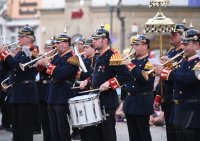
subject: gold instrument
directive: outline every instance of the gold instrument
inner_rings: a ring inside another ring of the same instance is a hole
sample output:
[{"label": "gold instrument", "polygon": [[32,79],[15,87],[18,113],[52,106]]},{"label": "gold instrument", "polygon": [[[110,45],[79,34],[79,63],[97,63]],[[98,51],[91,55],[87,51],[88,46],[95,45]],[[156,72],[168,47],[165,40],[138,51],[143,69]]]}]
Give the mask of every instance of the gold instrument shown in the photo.
[{"label": "gold instrument", "polygon": [[6,81],[10,80],[9,79],[9,77],[8,77],[2,81],[1,84],[2,88],[6,90],[7,89],[12,86],[12,84],[8,84],[10,85],[6,84]]},{"label": "gold instrument", "polygon": [[125,57],[123,57],[123,60],[129,59],[132,60],[134,58],[136,50],[132,48],[127,48],[123,50],[123,53]]},{"label": "gold instrument", "polygon": [[[175,59],[181,56],[186,52],[184,51],[181,52],[177,54],[173,57],[169,59],[169,60],[162,64],[160,64],[164,67],[172,68],[177,66],[178,65],[182,62],[182,58],[181,60],[177,62],[173,62]],[[154,71],[154,69],[152,69],[148,71],[144,71],[142,72],[143,74],[146,78],[147,81],[149,79],[149,75],[153,73]]]},{"label": "gold instrument", "polygon": [[80,65],[80,69],[84,72],[87,72],[86,66],[85,65],[79,52],[78,51],[77,47],[78,43],[77,42],[74,46],[74,48],[73,48],[75,53],[79,60]]},{"label": "gold instrument", "polygon": [[[29,66],[29,67],[36,67],[37,66],[36,63],[39,60],[42,58],[46,57],[47,56],[54,52],[58,49],[56,48],[44,54],[45,54],[30,61],[26,63],[23,64],[22,63],[19,64],[21,69],[22,69],[23,72],[27,66],[28,67]],[[52,55],[53,57],[58,54],[56,53],[54,55]],[[29,65],[33,64],[32,66]],[[33,63],[34,63],[34,64]]]}]

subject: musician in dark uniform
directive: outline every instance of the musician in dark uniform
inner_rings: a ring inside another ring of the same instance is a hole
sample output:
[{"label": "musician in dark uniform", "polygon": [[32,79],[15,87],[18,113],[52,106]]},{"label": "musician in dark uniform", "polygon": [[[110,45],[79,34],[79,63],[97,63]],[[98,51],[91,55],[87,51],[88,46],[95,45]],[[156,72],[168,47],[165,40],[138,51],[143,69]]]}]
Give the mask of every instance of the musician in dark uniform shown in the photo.
[{"label": "musician in dark uniform", "polygon": [[[172,81],[163,81],[163,94],[161,94],[161,88],[159,87],[158,91],[158,95],[156,95],[155,100],[155,105],[156,111],[159,106],[161,103],[162,109],[164,112],[165,118],[166,130],[167,140],[170,141],[176,141],[175,135],[176,137],[177,132],[174,125],[170,122],[171,112],[173,105],[173,98],[172,98],[174,86],[174,82]],[[172,46],[169,50],[166,56],[161,57],[162,64],[169,60],[169,58],[173,58],[175,55],[180,54],[183,50],[182,48],[183,46],[181,42],[182,37],[183,37],[186,30],[188,30],[188,28],[183,24],[176,24],[175,26],[175,30],[171,33],[170,40],[170,42]],[[180,55],[180,56],[173,60],[174,62],[178,62],[182,60],[183,58],[183,54]]]},{"label": "musician in dark uniform", "polygon": [[53,139],[53,141],[69,141],[71,140],[70,135],[70,131],[69,124],[67,118],[67,114],[69,114],[68,101],[72,96],[72,92],[71,88],[75,80],[77,72],[78,72],[79,65],[79,61],[77,56],[72,52],[70,48],[71,42],[71,37],[65,33],[62,33],[56,37],[55,42],[55,47],[57,50],[58,54],[51,62],[46,58],[44,58],[38,61],[38,65],[42,66],[47,68],[46,71],[47,74],[51,75],[52,79],[49,88],[49,93],[47,103],[48,101],[48,111],[50,123],[51,132]]},{"label": "musician in dark uniform", "polygon": [[[10,117],[10,105],[7,99],[7,94],[8,94],[6,90],[1,85],[0,88],[1,86],[0,93],[0,110],[2,115],[1,120],[0,131],[1,129],[8,130],[10,129],[11,122]],[[7,77],[8,79],[8,73],[3,67],[2,62],[0,62],[0,80],[1,84],[3,80],[4,81]],[[8,83],[9,79],[8,81],[6,81],[3,85]]]},{"label": "musician in dark uniform", "polygon": [[105,108],[106,116],[106,121],[105,119],[102,123],[93,126],[93,132],[88,133],[90,138],[89,140],[102,141],[116,141],[115,118],[116,107],[118,107],[118,97],[115,89],[126,83],[128,83],[131,79],[131,75],[128,70],[128,69],[123,63],[121,55],[117,52],[112,50],[109,45],[110,43],[109,31],[105,30],[103,26],[100,27],[102,28],[97,29],[95,33],[92,36],[95,49],[99,51],[99,55],[96,61],[94,69],[93,75],[85,80],[81,83],[80,87],[83,88],[90,83],[92,88],[97,89],[95,88],[100,88],[100,92],[101,92],[99,96],[100,102],[100,106],[103,108],[101,109]]},{"label": "musician in dark uniform", "polygon": [[[86,40],[83,46],[84,50],[82,51],[86,52],[84,54],[85,57],[83,59],[84,64],[87,70],[87,72],[82,72],[84,71],[79,70],[76,77],[77,81],[82,81],[88,78],[93,72],[95,63],[97,56],[96,52],[95,54],[95,49],[94,47],[92,38],[90,38]],[[80,129],[81,141],[87,141],[88,139],[87,132],[92,132],[89,130],[93,130],[89,127],[84,127],[86,128]],[[75,92],[76,96],[81,95],[77,92],[81,91],[79,90]],[[85,95],[87,94],[89,93],[85,93]]]},{"label": "musician in dark uniform", "polygon": [[[84,38],[79,38],[73,43],[75,48],[76,46],[77,48],[77,50],[80,55],[82,59],[82,61],[85,57],[84,52],[84,48],[83,46],[85,42]],[[72,127],[72,131],[71,136],[72,139],[76,140],[82,138],[79,136],[83,136],[79,134],[81,133],[80,132],[78,128]],[[77,89],[75,90],[73,90],[74,96],[78,96],[80,94],[77,92],[81,91]],[[80,85],[75,83],[74,85],[76,87],[77,85],[77,87]],[[79,74],[80,70],[78,73],[79,76],[80,72]]]},{"label": "musician in dark uniform", "polygon": [[[47,108],[47,101],[49,93],[49,86],[51,81],[51,77],[50,75],[46,73],[46,69],[40,68],[38,65],[39,75],[40,75],[40,79],[38,83],[39,93],[39,98],[40,112],[41,122],[43,133],[43,140],[46,141],[53,141],[52,139],[52,135],[51,135],[49,119]],[[54,48],[54,40],[52,39],[46,41],[44,49],[45,49],[45,53],[47,53],[53,50]],[[51,55],[50,53],[47,57],[55,56],[54,55],[55,51],[54,53],[53,51]]]},{"label": "musician in dark uniform", "polygon": [[132,82],[127,84],[126,85],[127,95],[124,100],[124,112],[127,120],[127,124],[129,133],[129,137],[130,141],[152,141],[151,137],[149,123],[149,119],[151,114],[153,114],[153,95],[154,77],[153,75],[149,75],[145,72],[150,69],[152,65],[148,62],[148,49],[150,48],[149,43],[150,45],[149,39],[144,35],[137,35],[131,43],[131,45],[135,50],[135,59],[126,62],[127,66],[133,77]]},{"label": "musician in dark uniform", "polygon": [[200,121],[199,123],[200,115],[200,97],[199,93],[200,89],[199,84],[200,86],[200,82],[195,75],[194,69],[196,64],[198,63],[200,59],[196,53],[196,49],[199,48],[200,42],[200,32],[197,30],[193,29],[189,29],[185,34],[185,38],[182,39],[183,47],[184,52],[185,50],[185,57],[178,68],[176,70],[172,70],[166,67],[167,68],[162,69],[162,67],[158,68],[155,70],[157,74],[160,74],[161,79],[170,81],[174,81],[174,91],[173,96],[174,106],[172,110],[171,119],[172,123],[175,124],[178,129],[182,129],[180,134],[179,132],[177,135],[177,140],[179,141],[200,140]]},{"label": "musician in dark uniform", "polygon": [[34,32],[32,28],[26,24],[18,33],[19,44],[22,48],[22,50],[17,53],[16,56],[12,57],[5,49],[3,46],[0,46],[0,55],[2,59],[2,62],[5,63],[10,71],[10,81],[12,85],[10,92],[10,102],[12,105],[12,121],[13,127],[12,125],[13,133],[13,140],[16,141],[33,141],[33,113],[34,107],[38,102],[38,92],[37,85],[35,81],[35,79],[37,72],[36,68],[31,68],[27,67],[24,72],[20,67],[20,63],[26,63],[35,58],[36,52],[34,48],[33,43],[35,40]]},{"label": "musician in dark uniform", "polygon": [[95,61],[97,57],[97,54],[95,54],[95,49],[93,43],[92,44],[93,40],[91,39],[87,39],[85,42],[84,46],[83,44],[85,54],[83,54],[87,57],[83,58],[83,61],[86,67],[87,71],[88,72],[79,71],[77,75],[77,80],[83,81],[84,80],[89,77],[90,77],[90,76],[93,72]]}]

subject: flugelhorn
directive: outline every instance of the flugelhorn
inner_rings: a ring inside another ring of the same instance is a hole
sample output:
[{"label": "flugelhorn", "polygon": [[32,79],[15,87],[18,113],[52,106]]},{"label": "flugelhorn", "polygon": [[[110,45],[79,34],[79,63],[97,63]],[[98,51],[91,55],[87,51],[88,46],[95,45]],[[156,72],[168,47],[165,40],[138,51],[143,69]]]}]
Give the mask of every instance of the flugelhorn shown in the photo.
[{"label": "flugelhorn", "polygon": [[11,84],[7,85],[9,84],[5,84],[5,82],[9,80],[9,77],[8,77],[2,81],[1,84],[2,88],[6,90],[7,89],[13,85]]},{"label": "flugelhorn", "polygon": [[[36,58],[26,63],[22,64],[22,63],[19,64],[22,71],[24,71],[27,66],[30,66],[31,64],[33,64],[32,67],[34,67],[35,66],[35,64],[39,60],[44,57],[47,56],[52,53],[55,52],[58,49],[56,48],[44,54],[44,55],[41,56]],[[34,64],[33,63],[34,63]]]}]

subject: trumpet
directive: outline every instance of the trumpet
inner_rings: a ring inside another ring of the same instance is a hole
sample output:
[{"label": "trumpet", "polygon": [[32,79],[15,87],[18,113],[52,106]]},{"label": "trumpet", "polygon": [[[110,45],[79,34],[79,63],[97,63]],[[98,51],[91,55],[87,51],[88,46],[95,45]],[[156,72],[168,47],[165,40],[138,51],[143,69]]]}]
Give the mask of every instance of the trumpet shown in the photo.
[{"label": "trumpet", "polygon": [[[58,49],[56,48],[44,54],[45,54],[39,57],[36,58],[28,62],[23,64],[22,63],[19,63],[21,70],[24,71],[25,69],[28,65],[29,67],[35,67],[36,65],[36,62],[42,58],[46,56],[47,56],[55,51]],[[53,55],[53,57],[58,54],[56,52],[55,55]],[[32,66],[29,65],[33,64]],[[33,63],[34,63],[34,64]]]},{"label": "trumpet", "polygon": [[8,77],[1,82],[1,87],[6,90],[7,89],[13,85],[11,84],[8,85],[4,83],[9,80],[9,77]]},{"label": "trumpet", "polygon": [[16,45],[20,42],[18,41],[15,42],[7,45],[3,46],[7,48],[13,45]]},{"label": "trumpet", "polygon": [[[177,62],[178,61],[174,62],[173,62],[175,59],[181,56],[186,52],[184,51],[183,51],[179,53],[175,55],[175,56],[171,58],[167,61],[165,63],[161,64],[163,67],[167,67],[171,68],[175,67],[181,63],[182,62],[182,58],[181,60]],[[151,75],[154,71],[154,69],[152,69],[148,71],[144,71],[142,72],[146,79],[148,80],[150,73]]]},{"label": "trumpet", "polygon": [[[10,44],[4,46],[8,52],[9,52],[21,46],[17,45],[19,44],[19,41],[15,41],[17,42],[14,42]],[[13,48],[13,46],[14,46],[14,47]]]}]

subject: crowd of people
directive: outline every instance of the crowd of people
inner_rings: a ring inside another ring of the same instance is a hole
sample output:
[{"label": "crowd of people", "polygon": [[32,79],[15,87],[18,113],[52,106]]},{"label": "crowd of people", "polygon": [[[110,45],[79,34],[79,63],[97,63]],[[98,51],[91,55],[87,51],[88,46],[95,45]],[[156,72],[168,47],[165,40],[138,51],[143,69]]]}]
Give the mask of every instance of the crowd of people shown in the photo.
[{"label": "crowd of people", "polygon": [[[78,132],[82,141],[117,141],[115,126],[117,121],[126,121],[129,134],[129,141],[152,141],[150,125],[166,125],[167,141],[179,141],[200,140],[200,124],[199,120],[200,114],[199,110],[200,102],[199,90],[200,78],[200,59],[197,53],[200,48],[200,32],[193,28],[189,28],[182,24],[176,24],[175,28],[171,33],[170,42],[172,46],[169,50],[166,56],[160,58],[161,64],[152,64],[150,61],[150,39],[144,34],[132,36],[130,40],[130,52],[124,57],[117,51],[111,48],[111,41],[109,33],[103,25],[99,28],[87,39],[79,39],[75,41],[65,32],[61,33],[57,36],[48,40],[44,46],[44,53],[40,55],[38,48],[34,43],[36,39],[32,28],[28,25],[24,26],[18,33],[18,39],[19,43],[14,47],[0,45],[0,77],[2,89],[0,94],[1,102],[2,122],[1,129],[13,130],[13,141],[33,141],[33,134],[43,132],[43,141],[70,141]],[[91,93],[95,94],[99,102],[95,103],[94,98],[80,99],[84,95],[90,95]],[[101,121],[89,123],[92,117],[97,121],[97,117],[103,118],[99,120]],[[70,101],[76,97],[75,104],[70,107]],[[70,136],[70,125],[72,124],[73,132]],[[91,101],[91,105],[86,107],[87,101]],[[82,107],[77,107],[80,102],[84,103]],[[119,87],[121,91],[121,98],[119,101]],[[96,103],[100,107],[98,110]]]}]

